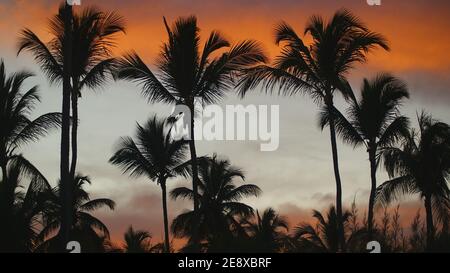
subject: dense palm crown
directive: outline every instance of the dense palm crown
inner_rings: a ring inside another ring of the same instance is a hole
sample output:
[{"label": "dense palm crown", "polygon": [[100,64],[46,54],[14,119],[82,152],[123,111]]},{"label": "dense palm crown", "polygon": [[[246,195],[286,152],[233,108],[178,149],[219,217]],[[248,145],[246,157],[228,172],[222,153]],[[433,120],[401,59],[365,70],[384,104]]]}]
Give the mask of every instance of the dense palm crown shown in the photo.
[{"label": "dense palm crown", "polygon": [[[73,226],[70,227],[72,239],[73,237],[83,244],[85,248],[89,245],[95,240],[100,242],[103,237],[109,238],[109,230],[103,222],[91,214],[95,210],[106,207],[112,210],[115,208],[115,201],[105,198],[91,199],[90,194],[83,189],[84,185],[92,183],[88,177],[78,175],[71,186],[73,198],[72,211]],[[39,235],[40,239],[43,243],[39,248],[51,250],[58,245],[52,243],[57,241],[57,236],[52,237],[61,225],[61,213],[62,205],[64,201],[62,197],[59,188],[55,188],[47,195],[47,204],[48,208],[44,218],[45,227]],[[83,252],[89,251],[87,249]]]},{"label": "dense palm crown", "polygon": [[[40,219],[45,214],[47,209],[45,195],[51,188],[47,180],[35,169],[24,168],[24,164],[18,160],[14,159],[8,165],[8,173],[7,180],[0,183],[0,213],[4,219],[4,223],[2,229],[0,244],[0,252],[6,251],[9,252],[29,252],[33,251],[36,245],[41,224]],[[27,187],[26,191],[22,190]]]},{"label": "dense palm crown", "polygon": [[386,204],[393,200],[397,199],[403,194],[419,194],[424,201],[427,219],[427,243],[429,248],[433,242],[435,230],[434,218],[448,226],[450,207],[450,191],[448,185],[448,181],[450,173],[450,127],[446,124],[435,120],[429,115],[422,113],[418,120],[419,122],[419,132],[412,130],[409,135],[405,137],[400,147],[390,147],[385,149],[383,153],[384,165],[389,175],[392,179],[379,186],[377,190],[377,201]]},{"label": "dense palm crown", "polygon": [[[409,123],[406,117],[399,115],[399,107],[404,99],[409,97],[405,83],[388,74],[381,74],[372,80],[364,79],[361,91],[361,97],[359,101],[353,100],[350,101],[350,106],[347,110],[347,115],[348,119],[335,110],[334,115],[336,122],[336,128],[338,132],[342,137],[344,141],[354,146],[365,145],[367,149],[387,147],[394,144],[400,138],[407,133]],[[325,111],[321,117],[321,127],[328,124],[330,117]]]},{"label": "dense palm crown", "polygon": [[[319,211],[315,210],[314,211],[312,216],[318,220],[317,228],[308,223],[301,224],[297,226],[294,233],[294,238],[298,241],[296,242],[302,250],[315,252],[337,252],[339,249],[339,232],[337,214],[334,206],[331,206],[328,211],[325,218]],[[351,215],[348,211],[343,214],[343,221],[345,225],[347,223]]]},{"label": "dense palm crown", "polygon": [[213,103],[223,97],[226,91],[233,87],[233,73],[237,72],[249,65],[266,60],[262,51],[258,44],[253,41],[243,41],[233,46],[217,31],[212,31],[201,50],[199,31],[196,17],[179,18],[171,28],[164,20],[168,36],[168,41],[164,43],[156,66],[158,71],[153,73],[136,53],[130,53],[120,62],[118,78],[134,81],[142,85],[142,92],[150,102],[182,103],[189,106],[193,103],[195,98],[201,98],[206,103]]},{"label": "dense palm crown", "polygon": [[53,113],[45,114],[33,120],[29,118],[35,106],[40,100],[37,86],[34,86],[28,90],[24,91],[23,86],[26,80],[33,76],[33,74],[25,71],[23,71],[7,76],[5,66],[3,60],[0,63],[0,122],[1,126],[0,135],[0,164],[2,167],[3,180],[6,175],[5,171],[9,160],[20,157],[24,160],[22,156],[18,154],[18,150],[23,145],[35,141],[48,134],[50,130],[59,127],[61,120],[61,115],[58,113]]},{"label": "dense palm crown", "polygon": [[386,40],[379,34],[371,32],[359,19],[346,10],[339,10],[328,23],[320,16],[312,16],[306,25],[304,33],[312,38],[312,42],[308,45],[295,31],[291,26],[284,22],[280,23],[275,30],[275,40],[277,44],[282,46],[281,53],[275,60],[272,66],[262,64],[249,69],[239,84],[242,95],[262,82],[268,91],[272,91],[276,86],[280,86],[279,93],[289,95],[304,92],[311,95],[319,103],[329,103],[335,90],[339,90],[347,96],[348,87],[346,77],[351,69],[358,63],[364,63],[367,59],[366,53],[379,46],[385,49],[389,49]]},{"label": "dense palm crown", "polygon": [[186,175],[187,167],[184,163],[186,162],[187,142],[183,140],[174,140],[171,136],[171,129],[173,124],[164,119],[158,119],[157,116],[153,116],[142,126],[138,124],[135,139],[128,137],[123,137],[118,144],[115,154],[111,157],[110,162],[121,167],[124,173],[128,173],[134,177],[144,176],[159,184],[165,179],[174,177],[178,175]]},{"label": "dense palm crown", "polygon": [[159,244],[152,246],[151,241],[152,237],[150,233],[146,231],[140,230],[135,230],[131,225],[127,230],[124,235],[124,240],[123,251],[126,253],[156,253],[161,252],[161,245]]},{"label": "dense palm crown", "polygon": [[[78,14],[73,14],[72,27],[72,58],[71,77],[73,81],[79,83],[78,89],[81,90],[85,87],[93,88],[99,86],[104,82],[105,78],[114,66],[114,58],[112,58],[112,49],[115,44],[114,39],[116,33],[124,31],[124,25],[123,18],[113,12],[108,13],[102,12],[94,8],[87,8]],[[65,33],[64,20],[64,5],[62,5],[58,14],[51,19],[49,25],[53,38],[47,43],[41,40],[34,32],[29,29],[23,29],[19,43],[19,53],[24,50],[30,51],[34,56],[36,61],[39,63],[51,82],[58,82],[62,81],[63,73],[63,49]]]},{"label": "dense palm crown", "polygon": [[[214,243],[229,235],[230,230],[230,226],[236,223],[234,216],[240,216],[247,217],[253,215],[253,209],[249,206],[243,203],[239,202],[242,198],[249,196],[258,196],[261,191],[258,186],[251,184],[244,184],[237,187],[234,182],[235,178],[245,179],[241,170],[231,165],[228,160],[220,159],[215,155],[211,158],[206,158],[200,161],[199,168],[200,180],[198,198],[200,201],[200,206],[198,215],[199,219],[199,233],[203,240],[207,240],[210,243]],[[188,211],[181,214],[173,220],[172,229],[176,237],[188,237],[192,236],[195,222],[193,211]],[[192,200],[194,196],[194,192],[190,189],[185,187],[180,187],[171,191],[171,197],[175,199],[180,198],[187,198]]]},{"label": "dense palm crown", "polygon": [[251,239],[251,243],[253,247],[253,251],[266,253],[269,252],[277,252],[283,249],[286,237],[286,233],[288,230],[288,223],[286,218],[277,214],[273,208],[269,208],[264,211],[261,216],[257,210],[256,216],[253,221],[249,221],[246,227],[247,232]]}]

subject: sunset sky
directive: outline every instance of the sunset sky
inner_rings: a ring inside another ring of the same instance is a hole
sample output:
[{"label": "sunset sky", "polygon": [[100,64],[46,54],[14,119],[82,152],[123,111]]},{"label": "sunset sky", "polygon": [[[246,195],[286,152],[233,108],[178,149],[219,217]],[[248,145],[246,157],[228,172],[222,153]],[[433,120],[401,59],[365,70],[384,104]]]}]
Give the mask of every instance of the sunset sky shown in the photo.
[{"label": "sunset sky", "polygon": [[[201,1],[177,0],[154,1],[132,0],[82,0],[82,7],[94,5],[106,11],[114,10],[126,18],[127,34],[120,36],[116,53],[121,54],[135,49],[150,67],[154,62],[162,43],[167,38],[162,19],[164,15],[170,23],[180,16],[197,15],[203,39],[212,30],[218,29],[230,40],[254,39],[260,41],[270,56],[274,57],[280,49],[274,44],[273,27],[282,20],[291,24],[301,35],[309,16],[316,14],[329,17],[337,10],[344,7],[352,11],[374,31],[382,33],[390,42],[391,52],[376,51],[370,57],[368,63],[355,69],[349,79],[357,91],[364,77],[371,78],[379,72],[390,72],[406,81],[412,97],[401,110],[414,120],[417,112],[426,109],[436,118],[450,123],[450,0],[382,0],[382,6],[370,6],[363,0],[206,0]],[[310,98],[300,96],[289,98],[266,95],[256,90],[242,100],[231,92],[223,104],[280,104],[280,148],[274,152],[259,152],[259,142],[229,141],[198,141],[198,154],[205,155],[215,152],[230,159],[232,163],[245,171],[247,183],[257,184],[264,192],[259,199],[248,199],[249,203],[261,211],[270,206],[289,217],[292,223],[309,219],[311,208],[322,210],[333,203],[335,188],[328,131],[321,132],[318,126],[317,107]],[[133,134],[137,122],[143,122],[153,113],[170,114],[168,106],[147,104],[134,84],[125,82],[111,82],[100,91],[85,90],[80,105],[79,154],[79,171],[92,178],[93,184],[87,189],[96,197],[107,197],[116,201],[117,207],[114,212],[100,211],[96,213],[110,228],[114,238],[118,239],[131,223],[135,228],[150,230],[156,241],[162,240],[162,213],[159,187],[149,181],[129,178],[107,162],[119,137]],[[50,86],[37,65],[28,53],[16,57],[18,32],[25,27],[30,28],[46,41],[49,37],[47,25],[48,18],[56,13],[60,0],[0,0],[0,54],[10,71],[26,68],[38,74],[28,85],[40,84],[42,103],[36,110],[36,115],[60,110],[61,100],[60,87]],[[345,205],[349,206],[353,199],[366,206],[369,188],[369,164],[365,149],[353,149],[340,143],[340,163]],[[59,169],[59,134],[55,134],[27,147],[22,152],[56,185]],[[405,212],[402,216],[408,222],[418,208],[411,200],[402,204]],[[191,204],[171,201],[169,205],[171,218]],[[170,188],[188,183],[182,180],[169,181]],[[378,176],[379,183],[386,179],[385,172],[381,169]],[[338,107],[345,110],[345,104],[338,98]]]}]

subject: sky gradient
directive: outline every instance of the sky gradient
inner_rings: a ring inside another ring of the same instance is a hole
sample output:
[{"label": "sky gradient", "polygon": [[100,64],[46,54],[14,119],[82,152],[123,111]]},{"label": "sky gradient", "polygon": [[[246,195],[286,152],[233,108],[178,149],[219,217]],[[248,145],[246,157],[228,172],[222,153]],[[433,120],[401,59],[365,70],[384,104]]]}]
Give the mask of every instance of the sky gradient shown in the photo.
[{"label": "sky gradient", "polygon": [[[426,1],[422,0],[411,1],[383,0],[380,7],[369,7],[364,0],[277,0],[226,0],[204,1],[170,0],[165,1],[117,0],[82,0],[82,6],[94,5],[104,10],[115,10],[126,18],[128,32],[119,38],[118,55],[135,49],[151,67],[162,43],[167,38],[162,21],[163,15],[171,23],[179,16],[197,15],[203,39],[212,29],[218,29],[230,40],[254,39],[260,41],[271,58],[277,55],[278,47],[274,44],[273,27],[282,20],[291,24],[301,35],[307,18],[315,13],[329,18],[337,9],[345,7],[355,13],[374,31],[382,33],[390,42],[391,52],[377,51],[371,55],[367,64],[357,67],[349,77],[356,91],[364,77],[373,77],[379,72],[390,72],[406,81],[412,97],[401,109],[404,114],[414,119],[417,111],[424,109],[445,122],[450,122],[450,34],[450,2],[445,0]],[[232,93],[222,104],[280,104],[280,148],[274,152],[259,152],[259,142],[216,142],[198,141],[198,154],[204,155],[216,152],[230,159],[232,163],[246,171],[246,182],[256,184],[262,188],[263,194],[259,199],[248,199],[249,203],[261,210],[271,206],[288,216],[291,223],[310,219],[310,208],[322,209],[333,203],[335,190],[328,131],[321,132],[318,127],[317,107],[309,98],[300,96],[287,98],[265,95],[255,90],[242,101]],[[109,225],[114,238],[119,238],[128,225],[151,231],[156,241],[161,241],[162,222],[159,186],[142,179],[131,179],[107,162],[119,137],[133,134],[136,122],[143,122],[153,113],[169,114],[170,108],[162,105],[148,105],[136,86],[126,82],[114,82],[97,91],[86,90],[80,102],[79,156],[79,171],[92,178],[93,183],[88,189],[94,196],[111,198],[117,202],[116,212],[101,211],[96,214]],[[60,110],[61,93],[58,86],[50,86],[28,53],[16,57],[18,32],[25,27],[32,29],[44,40],[48,40],[47,21],[56,11],[60,1],[42,0],[0,0],[0,58],[4,59],[9,71],[26,68],[35,72],[39,75],[27,84],[40,84],[42,103],[36,110],[35,115]],[[364,149],[353,149],[340,143],[339,147],[345,204],[347,208],[354,198],[364,206],[367,202],[369,186],[369,163]],[[55,185],[58,177],[59,151],[59,135],[55,134],[23,149],[24,153]],[[177,201],[169,203],[171,218],[191,204]],[[405,221],[419,209],[412,200],[403,204]],[[181,180],[169,181],[170,188],[187,183]],[[380,183],[387,177],[382,169],[377,176]],[[341,99],[337,98],[339,109],[346,108]]]}]

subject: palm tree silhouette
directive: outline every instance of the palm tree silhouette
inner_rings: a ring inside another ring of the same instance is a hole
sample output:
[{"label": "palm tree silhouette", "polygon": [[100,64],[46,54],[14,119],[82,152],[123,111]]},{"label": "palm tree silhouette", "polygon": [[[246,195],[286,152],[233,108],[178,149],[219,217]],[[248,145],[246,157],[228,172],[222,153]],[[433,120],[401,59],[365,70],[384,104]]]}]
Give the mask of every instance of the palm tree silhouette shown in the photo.
[{"label": "palm tree silhouette", "polygon": [[[71,213],[72,225],[70,228],[70,235],[69,239],[73,239],[81,243],[84,249],[83,252],[89,252],[88,246],[95,245],[94,251],[102,250],[103,238],[110,238],[108,227],[103,222],[89,213],[101,208],[106,207],[112,210],[115,208],[115,201],[105,198],[91,199],[90,194],[83,189],[84,185],[91,184],[91,180],[86,176],[77,175],[71,187],[71,196],[74,196],[71,206],[73,209]],[[62,227],[62,215],[61,211],[64,207],[64,197],[60,189],[57,187],[48,192],[46,198],[47,208],[44,217],[44,227],[39,235],[38,240],[40,242],[39,249],[49,251],[60,250],[59,235],[53,236]]]},{"label": "palm tree silhouette", "polygon": [[146,253],[148,250],[148,242],[152,237],[150,233],[146,231],[138,231],[140,230],[135,231],[132,226],[130,226],[124,235],[124,239],[125,243],[123,247],[124,251],[127,253]]},{"label": "palm tree silhouette", "polygon": [[[78,154],[77,150],[78,122],[78,100],[81,95],[81,91],[86,88],[97,88],[104,84],[114,69],[116,61],[112,56],[112,49],[115,45],[115,35],[125,30],[123,18],[113,12],[108,13],[102,12],[94,8],[86,8],[79,14],[74,14],[71,6],[66,3],[60,6],[59,13],[50,20],[50,27],[53,38],[46,44],[40,40],[38,36],[29,29],[24,29],[21,34],[18,53],[24,50],[30,51],[46,74],[51,82],[63,81],[63,117],[64,115],[61,156],[61,180],[64,184],[66,174],[71,180],[75,177]],[[72,159],[69,167],[70,107],[72,111],[71,152]],[[67,196],[68,200],[72,197]]]},{"label": "palm tree silhouette", "polygon": [[2,180],[7,180],[7,170],[8,162],[15,159],[27,166],[32,167],[23,156],[16,152],[25,144],[37,140],[41,137],[46,136],[51,130],[59,127],[61,123],[61,113],[50,113],[42,115],[33,120],[30,120],[30,115],[39,101],[40,103],[40,98],[37,85],[26,91],[23,90],[23,85],[30,77],[35,76],[31,73],[26,71],[21,71],[8,76],[5,67],[3,60],[0,60],[0,121],[2,125],[2,130],[0,130],[0,162],[2,173]]},{"label": "palm tree silhouette", "polygon": [[[46,211],[46,204],[45,193],[51,188],[48,182],[42,174],[37,170],[28,166],[24,167],[22,160],[12,159],[8,165],[8,176],[0,185],[0,214],[4,220],[1,228],[0,241],[0,252],[30,252],[34,250],[37,241],[40,222],[39,220]],[[27,184],[28,186],[27,191],[23,191]]]},{"label": "palm tree silhouette", "polygon": [[330,114],[334,116],[336,130],[340,135],[344,141],[354,146],[364,145],[367,149],[369,156],[371,180],[371,187],[368,210],[368,216],[367,220],[369,237],[373,236],[374,214],[374,203],[377,184],[376,179],[376,174],[378,163],[377,159],[383,148],[391,146],[403,136],[408,133],[409,122],[408,118],[399,114],[399,107],[404,99],[409,97],[405,83],[394,77],[388,74],[381,74],[371,81],[364,79],[361,91],[361,99],[358,101],[352,100],[347,111],[348,120],[334,107],[332,113],[325,111],[321,113],[321,126],[325,127],[331,119]]},{"label": "palm tree silhouette", "polygon": [[123,249],[125,253],[156,253],[160,252],[161,247],[160,243],[152,246],[150,241],[152,237],[150,233],[146,231],[138,230],[134,230],[132,226],[130,226],[124,235],[124,241]]},{"label": "palm tree silhouette", "polygon": [[[142,94],[148,98],[149,102],[162,102],[172,104],[182,104],[190,108],[190,140],[189,144],[192,164],[192,176],[193,192],[198,193],[198,172],[196,162],[197,154],[195,145],[194,124],[194,117],[196,100],[200,99],[204,104],[215,103],[224,97],[226,91],[233,87],[233,74],[247,66],[266,60],[262,51],[258,44],[253,41],[243,41],[233,46],[217,31],[211,32],[201,51],[199,41],[200,40],[196,17],[178,18],[174,25],[170,28],[164,17],[164,22],[168,36],[168,41],[164,43],[157,64],[158,72],[152,72],[135,51],[127,55],[120,61],[118,78],[129,80],[139,83],[142,87]],[[199,201],[194,194],[193,199],[195,212],[199,207]],[[223,48],[227,51],[220,53]]]},{"label": "palm tree silhouette", "polygon": [[[216,154],[211,158],[204,158],[199,161],[199,191],[197,194],[200,204],[198,214],[191,210],[186,211],[175,218],[172,224],[172,231],[176,237],[186,237],[191,238],[190,244],[196,244],[192,240],[192,234],[197,233],[203,241],[204,239],[209,245],[209,250],[219,247],[231,237],[230,225],[236,224],[235,216],[247,217],[253,215],[253,209],[249,206],[238,201],[244,197],[251,196],[257,196],[262,192],[258,186],[251,184],[245,184],[237,187],[234,183],[235,178],[239,178],[244,179],[243,171],[231,165],[229,161],[224,159],[219,159]],[[185,187],[180,187],[172,190],[170,194],[173,199],[184,198],[191,200],[194,198],[194,191]],[[194,225],[195,222],[199,222],[198,226]],[[193,231],[196,227],[199,231]],[[199,220],[194,218],[199,216]]]},{"label": "palm tree silhouette", "polygon": [[[6,249],[10,248],[13,243],[10,235],[16,228],[13,223],[16,199],[16,189],[19,183],[19,176],[26,176],[36,183],[46,183],[46,181],[38,170],[22,155],[18,153],[22,146],[47,135],[51,130],[59,127],[61,123],[61,115],[58,113],[50,113],[42,115],[31,121],[30,116],[36,105],[40,100],[38,90],[38,86],[34,86],[29,89],[24,91],[24,84],[33,74],[26,71],[21,71],[7,76],[4,61],[0,60],[0,122],[1,126],[0,135],[0,164],[2,172],[2,178],[0,181],[0,214],[4,219],[4,224],[0,228],[0,246]],[[15,172],[11,175],[9,171]]]},{"label": "palm tree silhouette", "polygon": [[[332,112],[334,108],[333,97],[338,90],[347,98],[351,96],[350,88],[346,78],[350,70],[358,63],[363,63],[367,61],[366,53],[377,47],[381,47],[388,51],[389,48],[385,39],[379,34],[372,32],[355,16],[343,9],[336,12],[331,20],[327,23],[321,16],[312,16],[306,25],[305,34],[309,34],[313,42],[308,46],[287,23],[283,22],[276,28],[276,44],[283,44],[281,53],[275,60],[273,66],[262,64],[249,68],[239,82],[239,91],[243,97],[249,89],[253,89],[261,83],[265,86],[265,90],[272,92],[275,86],[281,87],[279,94],[290,96],[299,93],[307,93],[326,111]],[[336,184],[336,204],[341,246],[344,242],[342,211],[342,189],[339,169],[335,122],[331,119],[329,123],[334,172]]]},{"label": "palm tree silhouette", "polygon": [[[105,13],[95,8],[88,7],[78,14],[71,14],[72,19],[71,32],[72,48],[71,53],[72,60],[70,69],[72,112],[72,157],[70,170],[71,176],[75,175],[77,159],[78,102],[84,88],[97,88],[104,84],[109,76],[114,70],[116,60],[112,56],[112,50],[115,46],[115,40],[117,32],[125,32],[124,19],[114,12]],[[22,30],[19,46],[19,53],[24,50],[30,51],[47,74],[51,82],[56,81],[60,81],[63,77],[63,52],[64,38],[68,31],[64,24],[65,14],[61,7],[59,12],[50,22],[53,37],[51,41],[46,44],[41,41],[38,36],[28,29]]]},{"label": "palm tree silhouette", "polygon": [[137,125],[137,131],[135,140],[129,137],[122,138],[117,147],[117,150],[110,160],[112,164],[120,166],[124,173],[128,173],[134,177],[145,176],[156,182],[161,187],[162,193],[162,201],[164,225],[165,237],[165,251],[169,252],[170,249],[166,186],[167,179],[175,177],[179,175],[188,176],[189,170],[189,164],[185,162],[187,147],[187,141],[181,140],[173,140],[171,137],[172,124],[164,119],[158,119],[155,115],[147,121],[144,126]]},{"label": "palm tree silhouette", "polygon": [[426,214],[427,238],[427,249],[431,251],[433,243],[436,230],[435,231],[434,218],[448,226],[448,220],[450,205],[450,191],[447,184],[450,172],[450,128],[447,124],[434,120],[429,114],[423,113],[418,117],[419,127],[419,131],[412,130],[404,139],[400,147],[389,147],[384,149],[383,153],[384,165],[391,179],[385,182],[377,188],[376,201],[385,204],[397,199],[403,194],[413,194],[418,193],[423,198]]},{"label": "palm tree silhouette", "polygon": [[283,247],[285,243],[286,232],[290,229],[289,228],[286,218],[277,214],[273,208],[267,208],[263,213],[261,217],[257,210],[256,216],[254,222],[248,221],[248,225],[247,230],[251,238],[255,244],[253,251],[267,253],[280,251]]},{"label": "palm tree silhouette", "polygon": [[[315,252],[330,252],[334,253],[340,251],[340,234],[338,219],[336,210],[334,206],[331,206],[328,211],[326,217],[316,210],[313,211],[313,217],[318,220],[317,229],[308,223],[301,224],[295,228],[294,237],[298,244],[300,249]],[[342,217],[344,224],[347,223],[351,215],[351,212],[345,212]]]}]

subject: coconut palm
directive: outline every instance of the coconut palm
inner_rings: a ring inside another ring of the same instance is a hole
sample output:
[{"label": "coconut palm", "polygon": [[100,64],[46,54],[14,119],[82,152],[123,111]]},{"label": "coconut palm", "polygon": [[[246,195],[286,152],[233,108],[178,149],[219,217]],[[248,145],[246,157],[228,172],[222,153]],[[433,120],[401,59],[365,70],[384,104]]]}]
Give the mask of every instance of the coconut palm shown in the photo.
[{"label": "coconut palm", "polygon": [[[368,209],[368,220],[367,218],[369,236],[373,236],[374,214],[374,203],[377,184],[376,179],[376,174],[379,154],[382,149],[390,146],[400,139],[402,135],[406,135],[408,131],[409,122],[408,118],[400,115],[399,108],[403,100],[409,96],[405,83],[398,79],[388,74],[381,74],[370,81],[365,78],[361,90],[361,99],[358,101],[351,101],[347,114],[348,121],[337,109],[334,109],[335,126],[338,133],[344,141],[354,146],[364,145],[367,149],[369,155],[371,184],[371,188]],[[323,127],[329,123],[330,117],[328,111],[323,111],[321,118],[321,126]]]},{"label": "coconut palm", "polygon": [[[176,237],[187,237],[191,239],[190,243],[197,243],[192,241],[192,236],[194,232],[198,234],[200,239],[205,241],[209,244],[210,250],[215,246],[219,246],[232,236],[230,226],[237,224],[235,217],[248,217],[253,215],[253,209],[249,206],[243,203],[239,202],[242,198],[249,196],[257,196],[262,192],[258,186],[251,184],[244,184],[237,187],[234,182],[236,178],[244,179],[244,175],[241,170],[231,165],[229,161],[224,159],[219,159],[216,154],[212,157],[199,161],[199,188],[198,197],[200,204],[198,214],[191,210],[186,211],[179,215],[173,220],[172,227],[172,231]],[[190,200],[194,198],[194,191],[186,187],[179,187],[172,190],[170,194],[173,199],[186,198]],[[198,222],[198,227],[192,224]],[[200,230],[194,231],[195,227]],[[199,220],[194,218],[199,216]]]},{"label": "coconut palm", "polygon": [[[233,87],[233,74],[245,67],[254,63],[266,60],[260,47],[255,41],[243,41],[233,46],[217,31],[211,32],[202,49],[200,49],[200,41],[199,30],[196,17],[178,18],[171,28],[164,18],[164,22],[168,36],[168,41],[163,44],[159,59],[156,65],[158,71],[152,71],[136,53],[131,53],[124,57],[119,66],[119,78],[133,81],[139,83],[142,87],[142,93],[151,102],[162,102],[172,104],[182,104],[190,109],[190,140],[189,144],[192,164],[192,170],[193,192],[198,193],[198,172],[196,163],[197,154],[195,145],[194,124],[194,111],[198,98],[204,104],[215,103],[224,97],[226,91]],[[195,211],[199,206],[199,202],[194,194],[193,200]]]},{"label": "coconut palm", "polygon": [[262,217],[257,210],[256,216],[253,222],[249,221],[249,226],[248,224],[247,230],[250,236],[254,243],[254,251],[267,253],[280,251],[283,247],[286,234],[289,228],[286,218],[277,214],[273,208],[268,208],[263,212]]},{"label": "coconut palm", "polygon": [[159,119],[155,116],[152,116],[143,127],[138,124],[135,140],[129,137],[122,138],[116,149],[115,154],[111,157],[110,162],[115,165],[121,167],[124,173],[128,173],[133,177],[137,177],[144,176],[157,183],[161,188],[165,238],[165,249],[168,253],[170,249],[167,203],[166,183],[168,179],[181,175],[187,176],[189,169],[185,161],[187,149],[187,142],[183,140],[173,140],[171,137],[172,124],[164,119]]},{"label": "coconut palm", "polygon": [[[63,81],[63,121],[61,143],[61,180],[63,184],[61,188],[64,192],[70,193],[65,182],[69,178],[73,180],[75,176],[78,153],[77,149],[78,119],[78,100],[81,95],[82,90],[89,88],[96,88],[103,85],[114,68],[115,60],[112,56],[112,50],[115,45],[115,35],[119,32],[124,32],[124,20],[114,12],[106,13],[93,8],[87,8],[78,14],[73,13],[72,6],[66,3],[61,5],[58,13],[49,22],[52,38],[48,43],[43,42],[31,29],[24,29],[21,33],[18,52],[26,50],[32,53],[51,83]],[[72,132],[70,132],[70,108],[72,112]],[[69,159],[70,154],[70,136],[71,138],[71,163]],[[70,212],[71,208],[67,208],[66,213]],[[68,204],[71,197],[67,196]]]},{"label": "coconut palm", "polygon": [[[276,41],[278,45],[282,44],[281,54],[275,60],[272,66],[264,64],[257,65],[247,70],[238,84],[240,93],[244,96],[248,90],[256,88],[261,82],[266,92],[272,92],[275,86],[280,87],[279,94],[289,96],[301,93],[307,93],[326,111],[332,113],[334,108],[334,96],[338,90],[347,98],[351,97],[349,85],[346,79],[350,71],[356,64],[366,62],[367,58],[366,53],[378,47],[389,49],[386,40],[379,34],[370,31],[365,24],[347,10],[339,10],[334,15],[332,19],[327,22],[320,16],[314,16],[309,19],[305,29],[305,34],[313,40],[309,45],[285,22],[280,23],[275,31]],[[342,213],[342,189],[339,169],[335,122],[332,118],[329,123],[334,172],[336,185],[336,205],[341,241],[342,246],[344,241]]]},{"label": "coconut palm", "polygon": [[402,194],[419,194],[424,203],[426,215],[427,237],[427,248],[431,250],[434,239],[436,230],[434,220],[441,222],[444,226],[448,226],[448,220],[450,209],[450,191],[448,185],[448,180],[450,173],[450,127],[448,124],[435,120],[428,114],[422,113],[418,118],[419,128],[418,132],[413,129],[404,139],[402,143],[399,147],[387,147],[383,152],[384,165],[391,179],[385,182],[377,188],[376,201],[387,205],[390,201],[398,199]]},{"label": "coconut palm", "polygon": [[[337,213],[333,205],[328,210],[326,217],[316,210],[313,211],[313,217],[318,220],[317,227],[313,227],[311,224],[305,223],[299,225],[295,228],[294,237],[298,244],[298,249],[315,252],[330,252],[334,253],[340,251],[339,232]],[[351,215],[350,211],[343,214],[344,224],[347,223]]]},{"label": "coconut palm", "polygon": [[[71,188],[73,199],[72,210],[71,214],[72,222],[69,239],[75,240],[81,243],[83,247],[82,252],[97,251],[102,251],[104,238],[110,239],[108,227],[102,221],[91,214],[95,210],[106,207],[113,210],[115,206],[115,201],[105,198],[91,199],[89,193],[83,189],[84,185],[91,184],[89,177],[77,175]],[[62,226],[62,211],[65,200],[59,188],[55,188],[47,195],[47,211],[44,218],[44,227],[40,233],[38,238],[40,242],[39,251],[52,251],[60,248],[58,235],[54,236]]]},{"label": "coconut palm", "polygon": [[[106,81],[114,69],[115,63],[115,58],[113,58],[112,50],[115,46],[116,33],[125,32],[124,19],[114,12],[107,13],[94,8],[87,8],[77,14],[72,14],[71,36],[72,44],[71,65],[70,69],[72,112],[72,156],[70,172],[73,177],[76,171],[77,151],[78,106],[78,100],[81,96],[83,90],[89,88],[97,88],[102,86]],[[19,53],[24,50],[30,51],[46,73],[51,82],[57,82],[63,79],[63,62],[64,58],[63,53],[64,38],[66,34],[64,6],[61,6],[59,12],[50,22],[53,37],[51,41],[46,44],[41,41],[38,36],[28,29],[22,30],[19,46]]]}]

